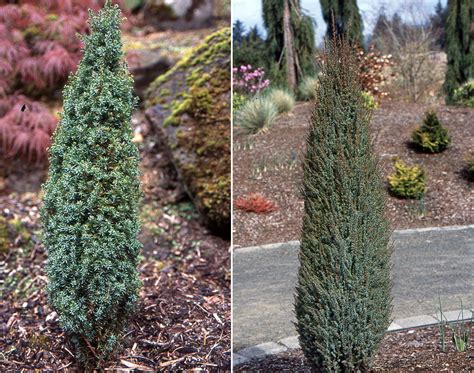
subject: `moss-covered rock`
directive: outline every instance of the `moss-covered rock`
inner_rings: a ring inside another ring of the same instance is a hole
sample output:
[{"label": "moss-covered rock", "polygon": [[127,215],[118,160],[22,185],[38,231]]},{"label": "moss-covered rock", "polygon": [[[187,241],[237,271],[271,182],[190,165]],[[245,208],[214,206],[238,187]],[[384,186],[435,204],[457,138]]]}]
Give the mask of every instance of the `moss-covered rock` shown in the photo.
[{"label": "moss-covered rock", "polygon": [[192,50],[165,74],[158,77],[150,86],[145,95],[146,116],[157,131],[157,135],[163,137],[168,148],[172,155],[173,162],[189,194],[202,216],[204,223],[212,230],[226,235],[230,234],[230,28],[224,28],[207,37],[202,44]]}]

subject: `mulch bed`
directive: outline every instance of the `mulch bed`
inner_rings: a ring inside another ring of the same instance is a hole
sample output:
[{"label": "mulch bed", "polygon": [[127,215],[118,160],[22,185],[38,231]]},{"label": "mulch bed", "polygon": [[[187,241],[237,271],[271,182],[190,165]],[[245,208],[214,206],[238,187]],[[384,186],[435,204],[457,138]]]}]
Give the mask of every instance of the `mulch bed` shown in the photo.
[{"label": "mulch bed", "polygon": [[[133,122],[146,138],[140,145],[142,152],[142,182],[145,195],[142,213],[143,226],[140,238],[144,246],[142,263],[139,268],[143,285],[137,311],[125,336],[123,348],[104,368],[109,369],[155,371],[193,371],[230,370],[230,262],[228,241],[210,234],[199,222],[198,215],[187,198],[161,145],[146,137],[147,129],[139,112]],[[10,244],[0,254],[0,370],[27,369],[75,369],[76,363],[73,354],[57,321],[57,315],[49,308],[44,290],[47,282],[44,267],[47,256],[40,240],[38,209],[40,201],[39,186],[45,173],[40,168],[35,171],[4,172],[3,183],[0,187],[0,215],[12,222],[17,217],[22,224],[9,224]],[[37,175],[37,180],[30,180],[27,190],[19,190],[18,181],[22,172]]]},{"label": "mulch bed", "polygon": [[[412,200],[403,200],[389,195],[387,215],[393,229],[399,229],[468,224],[474,223],[474,216],[472,207],[474,202],[473,183],[468,181],[463,172],[465,165],[464,159],[472,148],[474,137],[472,126],[474,122],[474,110],[460,107],[448,107],[442,104],[435,106],[440,119],[452,137],[452,146],[441,154],[425,154],[418,152],[411,147],[409,142],[412,130],[420,124],[427,106],[396,101],[386,101],[374,114],[372,121],[372,128],[376,138],[376,152],[380,160],[383,178],[394,172],[393,157],[399,157],[409,164],[421,164],[427,175],[427,183],[428,191],[423,203]],[[239,134],[234,135],[233,185],[234,199],[258,192],[278,206],[276,211],[265,214],[250,213],[234,208],[234,244],[238,246],[246,246],[296,240],[300,238],[303,202],[299,192],[301,181],[301,167],[300,158],[303,151],[311,108],[311,103],[298,103],[292,113],[279,117],[267,132],[251,136]]]},{"label": "mulch bed", "polygon": [[[379,351],[375,357],[373,363],[372,372],[454,372],[458,373],[465,372],[471,372],[474,367],[474,324],[471,323],[471,347],[464,352],[457,352],[450,340],[451,335],[448,331],[447,346],[446,351],[442,352],[439,346],[438,327],[430,327],[393,333],[387,333],[382,342]],[[262,360],[253,360],[237,367],[234,372],[279,372],[283,371],[294,372],[313,372],[307,363],[301,350],[291,350],[293,351],[272,355]]]}]

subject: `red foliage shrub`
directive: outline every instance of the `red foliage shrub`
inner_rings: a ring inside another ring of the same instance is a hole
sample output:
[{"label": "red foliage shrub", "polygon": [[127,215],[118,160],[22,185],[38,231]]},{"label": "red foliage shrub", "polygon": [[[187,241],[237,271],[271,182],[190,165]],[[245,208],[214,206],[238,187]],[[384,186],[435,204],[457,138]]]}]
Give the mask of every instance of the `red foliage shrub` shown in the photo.
[{"label": "red foliage shrub", "polygon": [[[88,34],[87,9],[96,11],[102,7],[104,1],[90,0],[19,0],[14,4],[0,5],[0,155],[8,157],[25,156],[28,161],[46,159],[46,149],[49,144],[49,139],[56,125],[56,120],[41,103],[27,99],[24,94],[35,97],[49,95],[61,89],[69,74],[75,70],[81,55],[82,41],[77,37],[77,33]],[[26,111],[20,111],[25,103]],[[119,2],[123,9],[123,2]]]},{"label": "red foliage shrub", "polygon": [[24,96],[18,95],[6,99],[0,100],[0,114],[2,114],[0,121],[0,146],[4,156],[11,157],[24,156],[29,162],[36,161],[41,161],[47,158],[47,148],[50,144],[50,138],[56,126],[56,119],[43,104],[30,100]]},{"label": "red foliage shrub", "polygon": [[359,77],[360,77],[362,87],[364,91],[372,94],[376,100],[380,101],[380,99],[388,95],[388,93],[382,89],[382,84],[387,80],[385,68],[392,64],[391,55],[384,55],[375,51],[373,46],[366,52],[360,48],[357,55],[360,69]]},{"label": "red foliage shrub", "polygon": [[252,193],[244,197],[237,197],[234,203],[235,207],[244,211],[248,212],[252,212],[261,214],[276,211],[277,207],[275,203],[267,199],[262,195],[258,193]]}]

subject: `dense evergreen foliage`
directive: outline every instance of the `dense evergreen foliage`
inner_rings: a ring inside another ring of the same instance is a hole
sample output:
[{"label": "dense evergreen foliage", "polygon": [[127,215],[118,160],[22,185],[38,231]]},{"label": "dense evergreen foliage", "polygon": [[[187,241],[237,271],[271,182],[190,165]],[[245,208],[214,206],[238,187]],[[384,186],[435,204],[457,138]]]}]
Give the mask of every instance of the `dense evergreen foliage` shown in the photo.
[{"label": "dense evergreen foliage", "polygon": [[271,81],[285,85],[287,72],[285,67],[284,36],[284,24],[283,20],[284,8],[284,2],[287,1],[290,9],[290,22],[295,58],[297,83],[302,80],[304,76],[313,75],[315,71],[315,47],[314,20],[301,10],[300,0],[282,0],[278,1],[270,0],[262,0],[262,12],[264,24],[267,34],[266,45],[268,53],[270,76]]},{"label": "dense evergreen foliage", "polygon": [[70,79],[64,90],[64,109],[50,149],[50,167],[48,180],[44,187],[45,193],[42,215],[44,230],[44,244],[48,251],[47,273],[49,278],[48,291],[50,303],[59,316],[60,324],[76,349],[78,359],[87,366],[99,365],[116,347],[137,301],[140,284],[137,268],[140,244],[136,237],[139,229],[138,214],[140,191],[139,185],[138,150],[132,141],[131,116],[136,101],[132,92],[133,80],[123,59],[120,30],[121,16],[119,8],[108,3],[97,15],[90,14],[91,35],[83,37],[85,50],[77,71]]},{"label": "dense evergreen foliage", "polygon": [[323,17],[327,25],[327,36],[331,38],[335,34],[339,36],[345,35],[352,41],[356,41],[361,47],[363,44],[363,24],[356,0],[320,0]]},{"label": "dense evergreen foliage", "polygon": [[403,161],[398,159],[396,160],[394,165],[395,169],[395,173],[394,173],[388,177],[389,188],[391,193],[397,197],[411,199],[422,199],[426,192],[426,177],[425,173],[421,167],[415,165],[411,166],[406,165]]},{"label": "dense evergreen foliage", "polygon": [[300,344],[306,357],[316,371],[340,372],[363,371],[367,369],[390,322],[391,300],[389,225],[384,215],[386,194],[379,172],[369,132],[370,111],[365,107],[358,78],[358,67],[354,50],[347,41],[336,39],[328,43],[323,58],[323,65],[306,143],[306,153],[303,165],[304,172],[302,192],[304,199],[304,214],[301,244],[299,257],[300,263],[296,293],[295,308]]},{"label": "dense evergreen foliage", "polygon": [[450,137],[446,128],[443,127],[437,116],[436,112],[432,111],[429,111],[425,113],[422,126],[412,133],[412,140],[415,146],[419,148],[420,150],[431,153],[437,153],[446,149],[450,143]]},{"label": "dense evergreen foliage", "polygon": [[233,39],[233,66],[236,67],[251,65],[253,67],[267,68],[268,63],[268,54],[266,50],[265,41],[260,32],[257,26],[252,27],[246,32],[244,25],[238,19],[233,26],[233,31],[232,35]]},{"label": "dense evergreen foliage", "polygon": [[474,78],[474,40],[472,26],[474,22],[474,1],[470,0],[448,0],[448,14],[446,24],[446,42],[448,61],[448,66],[445,78],[444,86],[446,93],[446,104],[454,104],[454,91],[460,86],[471,78]]}]

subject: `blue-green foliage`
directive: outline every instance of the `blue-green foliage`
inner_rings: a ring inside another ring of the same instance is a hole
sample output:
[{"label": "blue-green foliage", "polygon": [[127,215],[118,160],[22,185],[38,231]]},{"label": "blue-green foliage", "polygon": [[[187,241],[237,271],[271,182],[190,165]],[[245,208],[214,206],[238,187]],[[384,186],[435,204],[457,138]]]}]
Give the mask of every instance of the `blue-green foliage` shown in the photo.
[{"label": "blue-green foliage", "polygon": [[304,213],[300,254],[300,263],[295,303],[296,323],[300,344],[307,359],[317,372],[347,372],[368,371],[371,361],[390,322],[391,304],[389,225],[384,215],[386,195],[374,153],[369,131],[370,111],[365,106],[358,80],[358,66],[349,42],[334,40],[328,44],[321,73],[306,144],[306,154],[303,165],[304,172],[302,193],[304,198]]},{"label": "blue-green foliage", "polygon": [[44,187],[45,194],[42,215],[44,231],[44,244],[48,251],[47,273],[49,278],[48,291],[49,301],[58,314],[61,325],[77,350],[77,356],[85,365],[100,364],[115,348],[137,301],[140,284],[137,268],[140,244],[136,237],[139,230],[138,211],[140,193],[139,178],[139,153],[132,139],[130,120],[136,101],[132,92],[133,80],[123,59],[120,29],[121,15],[118,6],[107,5],[96,15],[90,13],[91,34],[83,37],[86,49],[77,71],[70,79],[64,90],[64,110],[50,149],[50,162],[49,177]]}]

